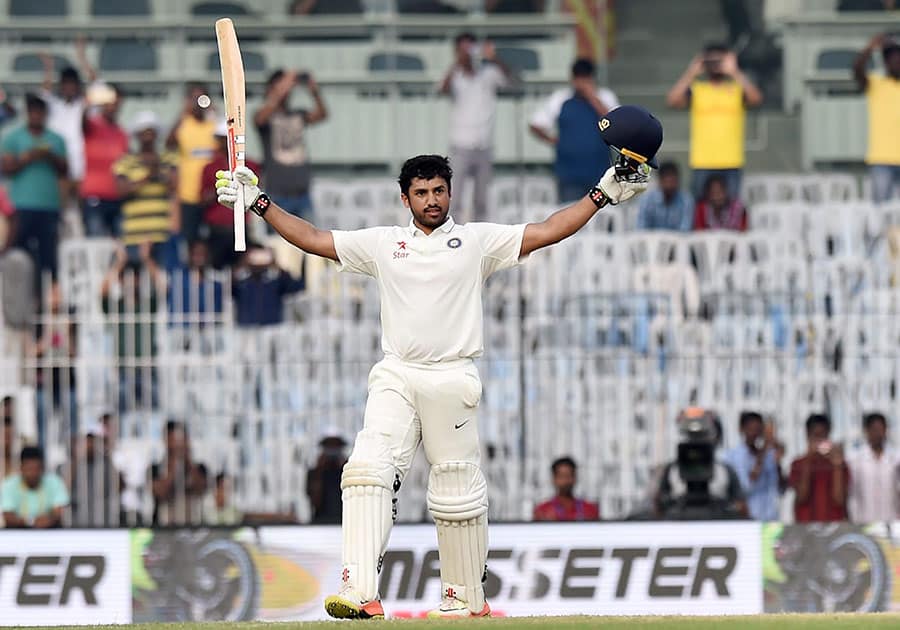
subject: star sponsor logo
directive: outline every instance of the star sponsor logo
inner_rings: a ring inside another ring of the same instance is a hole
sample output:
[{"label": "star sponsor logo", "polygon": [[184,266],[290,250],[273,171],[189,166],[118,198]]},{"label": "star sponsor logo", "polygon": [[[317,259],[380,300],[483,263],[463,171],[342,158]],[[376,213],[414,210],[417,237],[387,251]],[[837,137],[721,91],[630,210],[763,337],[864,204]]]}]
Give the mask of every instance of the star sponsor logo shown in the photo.
[{"label": "star sponsor logo", "polygon": [[408,257],[409,253],[407,250],[407,241],[396,241],[397,249],[393,253],[393,259],[404,259]]}]

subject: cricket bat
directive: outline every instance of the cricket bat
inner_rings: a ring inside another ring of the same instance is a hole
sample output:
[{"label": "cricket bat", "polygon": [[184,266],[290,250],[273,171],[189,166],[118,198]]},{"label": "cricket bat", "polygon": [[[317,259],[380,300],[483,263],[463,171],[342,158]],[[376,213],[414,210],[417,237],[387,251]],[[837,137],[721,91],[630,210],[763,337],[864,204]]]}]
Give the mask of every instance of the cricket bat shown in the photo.
[{"label": "cricket bat", "polygon": [[[226,114],[229,170],[234,171],[236,167],[245,165],[245,117],[246,103],[244,69],[240,50],[233,22],[230,18],[223,18],[215,21],[215,28],[219,53]],[[234,207],[234,251],[246,251],[245,220],[246,201],[244,197],[244,186],[239,186],[237,200]]]}]

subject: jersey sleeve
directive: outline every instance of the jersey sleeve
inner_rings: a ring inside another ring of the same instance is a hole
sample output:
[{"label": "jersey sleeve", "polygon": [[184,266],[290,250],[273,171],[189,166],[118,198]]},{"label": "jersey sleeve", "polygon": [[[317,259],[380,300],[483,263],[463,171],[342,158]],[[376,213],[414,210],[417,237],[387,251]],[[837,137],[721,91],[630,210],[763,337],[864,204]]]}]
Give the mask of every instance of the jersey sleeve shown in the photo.
[{"label": "jersey sleeve", "polygon": [[496,271],[510,268],[519,264],[521,248],[526,224],[512,225],[505,225],[490,223],[474,223],[469,225],[475,232],[481,248],[482,256],[482,274],[485,279]]},{"label": "jersey sleeve", "polygon": [[557,90],[533,113],[529,121],[530,124],[546,131],[551,131],[555,129],[559,115],[563,105],[569,96],[569,90]]},{"label": "jersey sleeve", "polygon": [[334,230],[332,232],[339,265],[338,270],[342,272],[352,272],[374,277],[378,274],[375,261],[378,245],[384,232],[384,228],[376,227],[350,231]]}]

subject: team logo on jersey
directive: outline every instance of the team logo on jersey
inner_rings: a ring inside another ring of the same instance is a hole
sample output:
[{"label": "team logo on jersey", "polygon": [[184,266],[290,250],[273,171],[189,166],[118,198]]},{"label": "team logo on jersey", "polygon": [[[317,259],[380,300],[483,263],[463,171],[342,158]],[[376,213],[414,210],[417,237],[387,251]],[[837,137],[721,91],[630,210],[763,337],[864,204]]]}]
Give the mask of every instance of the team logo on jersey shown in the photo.
[{"label": "team logo on jersey", "polygon": [[460,247],[462,243],[461,239],[457,238],[459,237],[455,237],[450,239],[447,241],[447,246],[452,249],[455,249]]},{"label": "team logo on jersey", "polygon": [[398,241],[397,244],[400,250],[405,250],[406,248],[407,243],[404,241]]}]

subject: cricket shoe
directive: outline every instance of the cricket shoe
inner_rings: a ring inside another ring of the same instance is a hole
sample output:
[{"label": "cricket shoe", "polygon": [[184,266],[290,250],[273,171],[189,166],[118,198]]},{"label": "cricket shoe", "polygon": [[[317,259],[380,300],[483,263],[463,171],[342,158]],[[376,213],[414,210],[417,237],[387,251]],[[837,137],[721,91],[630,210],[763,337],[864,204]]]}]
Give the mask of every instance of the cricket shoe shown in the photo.
[{"label": "cricket shoe", "polygon": [[427,613],[427,618],[434,619],[442,619],[486,617],[491,617],[491,609],[486,601],[481,611],[476,613],[470,610],[467,603],[455,597],[445,596],[442,601],[441,605],[437,608],[432,610]]},{"label": "cricket shoe", "polygon": [[350,587],[344,587],[338,594],[326,597],[324,604],[325,610],[331,617],[339,619],[384,619],[384,612],[381,602],[376,599],[368,601],[363,601],[356,590]]}]

